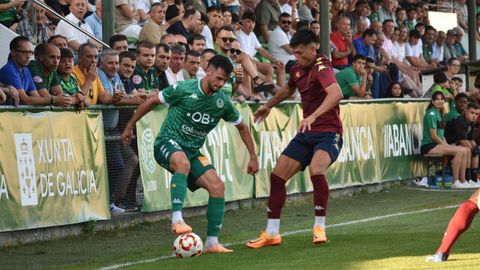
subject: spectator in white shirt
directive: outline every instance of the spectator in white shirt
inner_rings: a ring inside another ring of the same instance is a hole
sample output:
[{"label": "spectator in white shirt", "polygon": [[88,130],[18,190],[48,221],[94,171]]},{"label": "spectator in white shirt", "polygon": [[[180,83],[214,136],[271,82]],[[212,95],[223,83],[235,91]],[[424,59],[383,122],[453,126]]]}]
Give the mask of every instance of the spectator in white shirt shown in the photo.
[{"label": "spectator in white shirt", "polygon": [[[55,31],[55,35],[61,35],[67,38],[68,46],[75,51],[77,51],[81,44],[89,42],[90,38],[86,35],[64,21],[62,19],[57,26]],[[85,30],[93,35],[93,32],[90,26],[85,22],[84,17],[88,9],[86,0],[72,0],[69,7],[70,14],[65,17],[65,19],[69,20],[81,28]]]},{"label": "spectator in white shirt", "polygon": [[434,43],[433,44],[433,54],[434,60],[438,63],[443,63],[444,61],[444,46],[446,38],[446,33],[443,31],[438,31],[436,39]]},{"label": "spectator in white shirt", "polygon": [[[269,80],[273,79],[274,66],[278,67],[283,68],[283,63],[272,56],[267,50],[263,49],[255,34],[253,32],[255,25],[256,17],[254,13],[250,11],[243,13],[242,20],[242,29],[237,32],[236,37],[237,40],[240,44],[241,50],[247,54],[253,59],[258,71],[265,75]],[[262,63],[258,61],[254,58],[257,52],[263,57],[269,60],[274,65]]]},{"label": "spectator in white shirt", "polygon": [[292,22],[290,14],[285,13],[281,13],[278,26],[271,32],[271,36],[268,45],[269,52],[277,59],[279,59],[284,65],[291,60],[296,60],[293,54],[293,50],[289,45],[291,37],[290,31],[290,27]]},{"label": "spectator in white shirt", "polygon": [[184,47],[178,44],[175,44],[170,48],[171,52],[171,57],[168,69],[165,71],[166,73],[169,85],[171,85],[175,84],[180,81],[184,81],[185,79],[182,70],[184,66],[184,63],[186,51]]},{"label": "spectator in white shirt", "polygon": [[422,55],[423,51],[421,42],[420,41],[421,36],[418,30],[414,29],[409,32],[409,38],[405,48],[405,54],[406,58],[408,61],[412,66],[421,70],[425,70],[430,69],[435,67],[435,63],[431,64],[427,64],[424,60]]}]

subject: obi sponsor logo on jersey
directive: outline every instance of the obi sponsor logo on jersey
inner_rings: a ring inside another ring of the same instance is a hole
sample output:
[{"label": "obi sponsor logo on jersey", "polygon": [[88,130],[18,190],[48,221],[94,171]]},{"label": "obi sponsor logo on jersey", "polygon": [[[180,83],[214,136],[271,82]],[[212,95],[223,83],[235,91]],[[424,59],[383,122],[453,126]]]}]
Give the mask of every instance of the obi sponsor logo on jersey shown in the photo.
[{"label": "obi sponsor logo on jersey", "polygon": [[[73,144],[69,138],[40,138],[34,141],[31,133],[15,133],[14,137],[16,152],[16,159],[17,165],[20,196],[22,206],[34,206],[39,204],[40,198],[59,196],[76,196],[89,194],[94,192],[98,192],[94,171],[92,169],[80,168],[75,159]],[[6,185],[3,184],[4,176],[0,184],[0,199],[4,192],[8,192]]]},{"label": "obi sponsor logo on jersey", "polygon": [[196,123],[199,123],[207,125],[208,124],[214,122],[214,118],[209,115],[211,114],[206,113],[196,112],[192,113],[188,112],[186,115],[190,118]]}]

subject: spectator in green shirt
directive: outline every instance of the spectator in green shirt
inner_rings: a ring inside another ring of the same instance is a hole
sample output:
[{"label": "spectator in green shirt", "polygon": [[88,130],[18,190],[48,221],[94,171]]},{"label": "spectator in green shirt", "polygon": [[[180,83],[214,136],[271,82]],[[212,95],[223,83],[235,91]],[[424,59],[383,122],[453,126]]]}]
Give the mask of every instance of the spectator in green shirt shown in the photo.
[{"label": "spectator in green shirt", "polygon": [[455,103],[455,107],[450,109],[449,113],[446,114],[445,119],[447,126],[448,126],[450,122],[460,116],[466,108],[469,101],[469,96],[464,93],[460,93],[454,98]]},{"label": "spectator in green shirt", "polygon": [[72,71],[74,66],[74,55],[73,51],[69,48],[60,48],[60,59],[56,73],[57,79],[60,85],[64,95],[72,98],[72,104],[74,104],[80,109],[87,107],[90,105],[89,101],[85,97],[83,93],[80,89],[77,79],[72,75]]},{"label": "spectator in green shirt", "polygon": [[371,99],[372,97],[370,93],[366,91],[367,81],[367,71],[365,68],[366,61],[366,57],[362,55],[355,55],[353,58],[352,65],[342,70],[336,74],[337,81],[341,88],[344,99]]},{"label": "spectator in green shirt", "polygon": [[22,7],[24,5],[25,1],[26,0],[0,0],[0,23],[2,24],[11,30],[15,32],[18,25],[19,20],[17,16],[17,9]]},{"label": "spectator in green shirt", "polygon": [[449,145],[446,141],[444,135],[444,130],[446,126],[444,118],[444,104],[446,100],[444,95],[441,91],[433,92],[430,103],[427,108],[426,113],[423,119],[423,136],[421,148],[421,155],[441,155],[454,156],[451,162],[452,166],[452,178],[454,182],[451,187],[460,188],[470,188],[469,184],[465,184],[465,171],[467,167],[467,163],[468,149],[460,146]]},{"label": "spectator in green shirt", "polygon": [[451,110],[454,106],[454,105],[453,101],[454,97],[448,88],[450,88],[450,82],[447,77],[445,73],[441,72],[436,72],[433,77],[434,81],[434,85],[432,87],[432,95],[436,92],[442,92],[448,103]]}]

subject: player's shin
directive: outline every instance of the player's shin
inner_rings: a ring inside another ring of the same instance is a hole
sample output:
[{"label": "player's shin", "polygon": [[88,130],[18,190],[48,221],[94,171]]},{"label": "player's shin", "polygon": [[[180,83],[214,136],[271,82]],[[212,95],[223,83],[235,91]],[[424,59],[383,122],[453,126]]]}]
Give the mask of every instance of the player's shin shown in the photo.
[{"label": "player's shin", "polygon": [[311,176],[311,179],[313,187],[313,196],[315,216],[315,222],[314,226],[319,225],[323,228],[325,228],[325,218],[327,210],[328,199],[329,195],[329,188],[327,180],[324,174],[317,175]]},{"label": "player's shin", "polygon": [[462,233],[468,229],[473,219],[479,210],[477,205],[471,201],[467,200],[458,208],[453,217],[450,221],[441,243],[441,245],[437,251],[437,253],[440,252],[444,253],[448,257],[451,248],[455,242]]},{"label": "player's shin", "polygon": [[222,197],[209,197],[207,209],[207,219],[208,223],[207,228],[207,234],[206,247],[212,246],[218,244],[218,236],[220,231],[223,224],[224,217],[224,213],[225,199]]},{"label": "player's shin", "polygon": [[266,231],[271,237],[279,233],[281,210],[283,207],[286,200],[286,193],[285,180],[276,175],[272,173],[270,180],[271,187],[270,194],[268,201],[268,222]]},{"label": "player's shin", "polygon": [[186,194],[187,188],[187,175],[180,173],[176,173],[172,176],[171,183],[171,188],[170,190],[171,194],[172,216],[172,225],[180,221],[184,221],[181,213]]}]

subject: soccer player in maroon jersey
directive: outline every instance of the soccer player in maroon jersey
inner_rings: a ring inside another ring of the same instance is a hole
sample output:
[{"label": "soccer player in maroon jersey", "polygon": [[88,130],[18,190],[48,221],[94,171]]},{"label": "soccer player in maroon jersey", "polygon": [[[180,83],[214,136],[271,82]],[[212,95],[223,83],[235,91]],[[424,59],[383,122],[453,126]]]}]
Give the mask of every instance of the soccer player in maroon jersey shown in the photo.
[{"label": "soccer player in maroon jersey", "polygon": [[476,215],[479,211],[480,189],[479,189],[467,200],[459,207],[450,221],[446,230],[440,246],[434,255],[428,256],[426,259],[427,262],[438,262],[447,261],[451,248],[462,233],[466,231],[470,227],[471,223]]},{"label": "soccer player in maroon jersey", "polygon": [[315,219],[313,231],[313,244],[319,244],[327,242],[325,230],[325,220],[329,191],[328,183],[326,177],[328,167],[337,159],[343,144],[342,135],[343,130],[339,114],[339,102],[343,96],[340,88],[336,81],[330,61],[326,56],[317,54],[315,33],[308,29],[303,29],[296,32],[289,44],[293,48],[296,61],[290,71],[290,79],[287,85],[280,90],[273,98],[259,108],[254,114],[255,121],[261,121],[267,117],[272,107],[278,104],[292,95],[298,89],[300,93],[303,107],[303,119],[299,125],[298,133],[285,149],[278,160],[270,179],[271,188],[268,203],[268,222],[266,231],[261,233],[259,238],[249,241],[246,245],[251,248],[259,248],[274,245],[278,245],[282,242],[279,230],[281,210],[286,199],[286,182],[299,171],[309,167],[313,189]]}]

